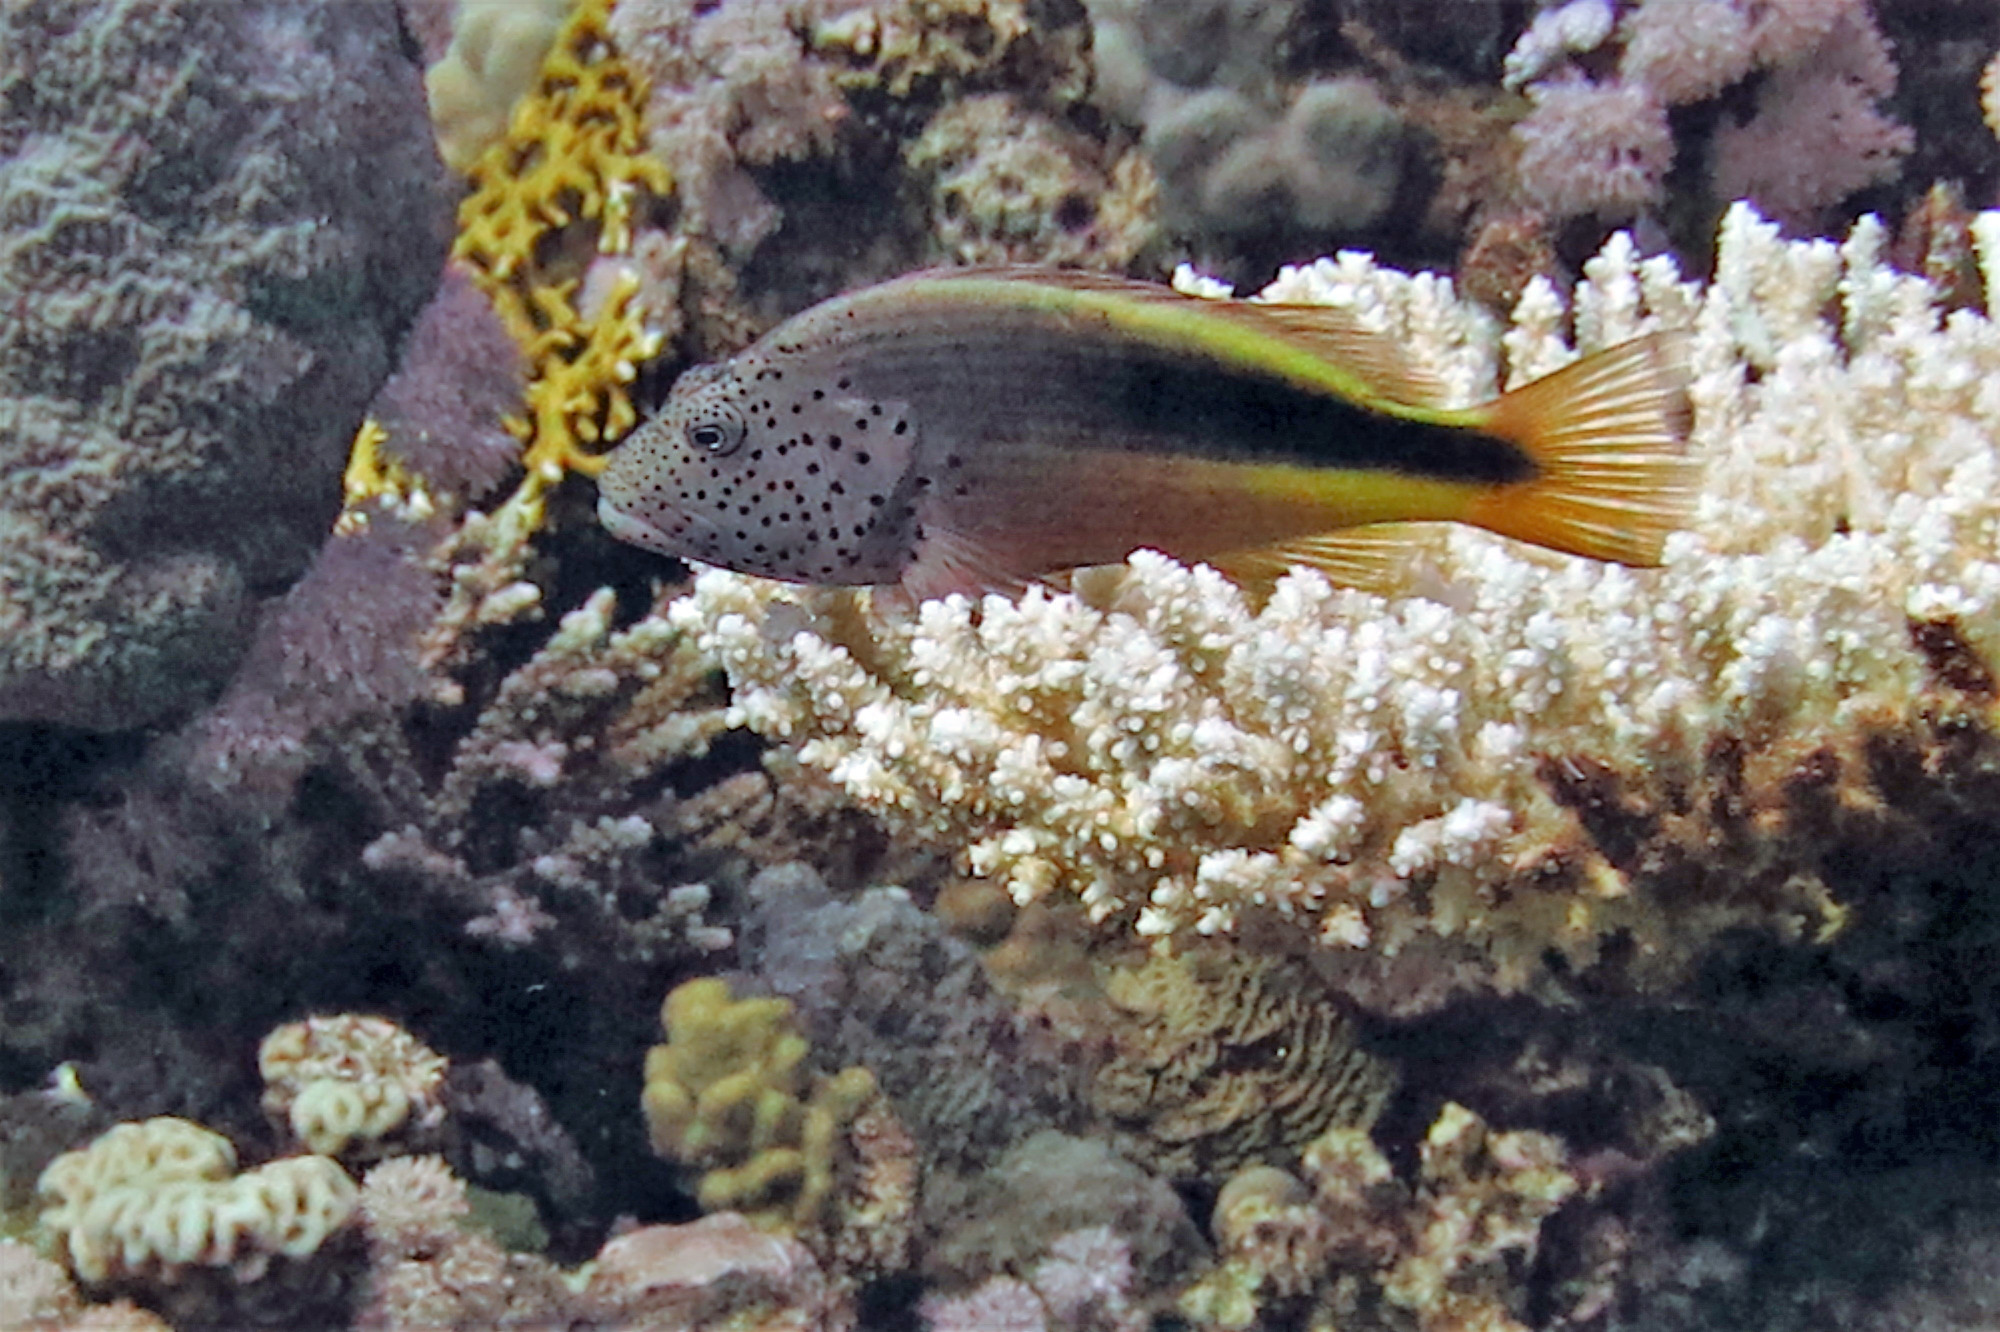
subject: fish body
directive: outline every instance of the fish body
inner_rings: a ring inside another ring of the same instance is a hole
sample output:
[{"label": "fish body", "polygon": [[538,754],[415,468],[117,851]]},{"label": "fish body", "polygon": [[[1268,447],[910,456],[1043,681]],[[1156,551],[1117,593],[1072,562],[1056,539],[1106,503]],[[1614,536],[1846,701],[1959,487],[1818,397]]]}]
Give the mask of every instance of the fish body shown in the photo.
[{"label": "fish body", "polygon": [[1665,333],[1623,344],[1479,407],[1439,408],[1436,389],[1402,364],[1397,347],[1336,311],[1188,298],[1151,284],[1053,270],[1001,269],[921,273],[832,299],[783,322],[741,355],[685,373],[663,407],[620,445],[600,479],[599,515],[614,536],[653,550],[774,578],[818,584],[899,584],[915,597],[1012,586],[1077,567],[1117,562],[1144,546],[1253,579],[1299,561],[1350,575],[1363,563],[1341,533],[1387,522],[1458,520],[1579,554],[1649,565],[1690,504],[1683,337]]}]

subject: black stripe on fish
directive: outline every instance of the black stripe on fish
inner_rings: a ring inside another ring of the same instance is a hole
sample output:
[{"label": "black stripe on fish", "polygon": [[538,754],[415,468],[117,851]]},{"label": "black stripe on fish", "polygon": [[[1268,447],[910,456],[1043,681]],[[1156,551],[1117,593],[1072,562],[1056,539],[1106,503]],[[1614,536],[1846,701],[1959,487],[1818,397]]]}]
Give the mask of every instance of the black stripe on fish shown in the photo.
[{"label": "black stripe on fish", "polygon": [[1465,428],[1414,422],[1363,408],[1329,393],[1197,358],[1133,356],[1129,353],[1096,364],[1095,389],[1110,416],[1125,429],[1169,438],[1186,454],[1210,459],[1353,470],[1382,470],[1437,480],[1473,484],[1509,484],[1533,480],[1540,472],[1530,455],[1510,442]]}]

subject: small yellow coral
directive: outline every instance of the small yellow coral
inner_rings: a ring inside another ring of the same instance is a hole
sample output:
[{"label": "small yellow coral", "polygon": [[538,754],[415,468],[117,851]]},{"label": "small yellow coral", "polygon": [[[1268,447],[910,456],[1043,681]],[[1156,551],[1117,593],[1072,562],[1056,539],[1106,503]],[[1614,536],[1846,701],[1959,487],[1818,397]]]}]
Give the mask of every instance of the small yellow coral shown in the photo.
[{"label": "small yellow coral", "polygon": [[[661,196],[671,188],[671,179],[663,164],[645,155],[640,110],[646,97],[643,83],[615,53],[608,32],[609,0],[580,0],[545,59],[533,91],[517,105],[506,136],[483,152],[470,173],[475,189],[461,207],[455,255],[471,264],[493,290],[536,262],[536,246],[546,234],[584,216],[604,224],[599,247],[609,252],[629,249],[630,235],[623,222],[630,190],[644,189]],[[532,312],[519,303],[502,304],[501,312],[524,342],[534,331]]]},{"label": "small yellow coral", "polygon": [[659,353],[662,338],[646,328],[636,297],[640,282],[631,273],[622,273],[595,318],[588,321],[568,303],[575,281],[535,292],[548,324],[530,343],[530,355],[538,369],[528,389],[528,419],[509,422],[509,428],[528,441],[524,461],[533,483],[553,484],[568,470],[595,475],[606,459],[590,447],[618,439],[636,423],[637,415],[625,388],[636,378],[639,365]]},{"label": "small yellow coral", "polygon": [[808,1078],[803,1066],[809,1044],[794,1028],[791,1002],[775,998],[733,999],[726,981],[706,978],[684,983],[669,994],[661,1011],[668,1042],[648,1050],[643,1105],[655,1153],[704,1170],[696,1194],[705,1211],[738,1210],[767,1230],[816,1227],[833,1193],[843,1130],[875,1095],[874,1077],[864,1068],[849,1068],[831,1077]]},{"label": "small yellow coral", "polygon": [[389,440],[385,427],[370,417],[358,428],[343,477],[343,510],[334,527],[337,534],[353,534],[366,528],[371,504],[412,519],[427,518],[433,511],[424,483],[394,459],[383,455],[382,446]]}]

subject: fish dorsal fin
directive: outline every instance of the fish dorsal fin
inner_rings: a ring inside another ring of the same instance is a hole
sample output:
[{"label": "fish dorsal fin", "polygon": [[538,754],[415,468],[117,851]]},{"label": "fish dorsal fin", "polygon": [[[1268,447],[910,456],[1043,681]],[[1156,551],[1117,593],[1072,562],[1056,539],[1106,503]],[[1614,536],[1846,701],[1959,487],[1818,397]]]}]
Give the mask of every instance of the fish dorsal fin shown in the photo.
[{"label": "fish dorsal fin", "polygon": [[1280,338],[1347,373],[1365,393],[1390,403],[1419,409],[1447,406],[1445,386],[1426,371],[1410,363],[1401,345],[1385,334],[1362,326],[1351,310],[1330,306],[1267,303],[1233,298],[1207,298],[1185,295],[1168,286],[1105,273],[1024,265],[934,269],[911,275],[911,279],[936,278],[1013,282],[1114,297],[1149,305],[1192,309],[1258,333]]},{"label": "fish dorsal fin", "polygon": [[1296,565],[1315,569],[1336,585],[1386,596],[1405,589],[1416,530],[1411,524],[1385,523],[1300,538],[1277,545],[1227,553],[1205,561],[1233,580],[1256,604],[1266,600],[1279,578]]}]

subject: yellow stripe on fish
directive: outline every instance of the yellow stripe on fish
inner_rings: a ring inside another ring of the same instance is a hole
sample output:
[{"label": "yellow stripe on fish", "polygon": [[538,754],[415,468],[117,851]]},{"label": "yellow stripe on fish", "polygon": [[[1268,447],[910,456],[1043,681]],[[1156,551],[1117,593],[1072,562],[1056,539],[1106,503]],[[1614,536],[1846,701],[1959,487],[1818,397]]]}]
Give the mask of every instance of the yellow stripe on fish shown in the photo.
[{"label": "yellow stripe on fish", "polygon": [[599,515],[613,535],[652,550],[784,580],[828,584],[899,584],[914,597],[1009,587],[1078,567],[1116,562],[1143,546],[1259,581],[1292,560],[1365,582],[1374,563],[1367,526],[1452,519],[1578,555],[1649,565],[1692,506],[1684,334],[1637,338],[1475,408],[1440,408],[1437,387],[1403,363],[1398,346],[1334,310],[1188,298],[1153,284],[1046,269],[924,272],[836,298],[788,319],[740,355],[684,374],[664,406],[617,448],[600,480]]}]

